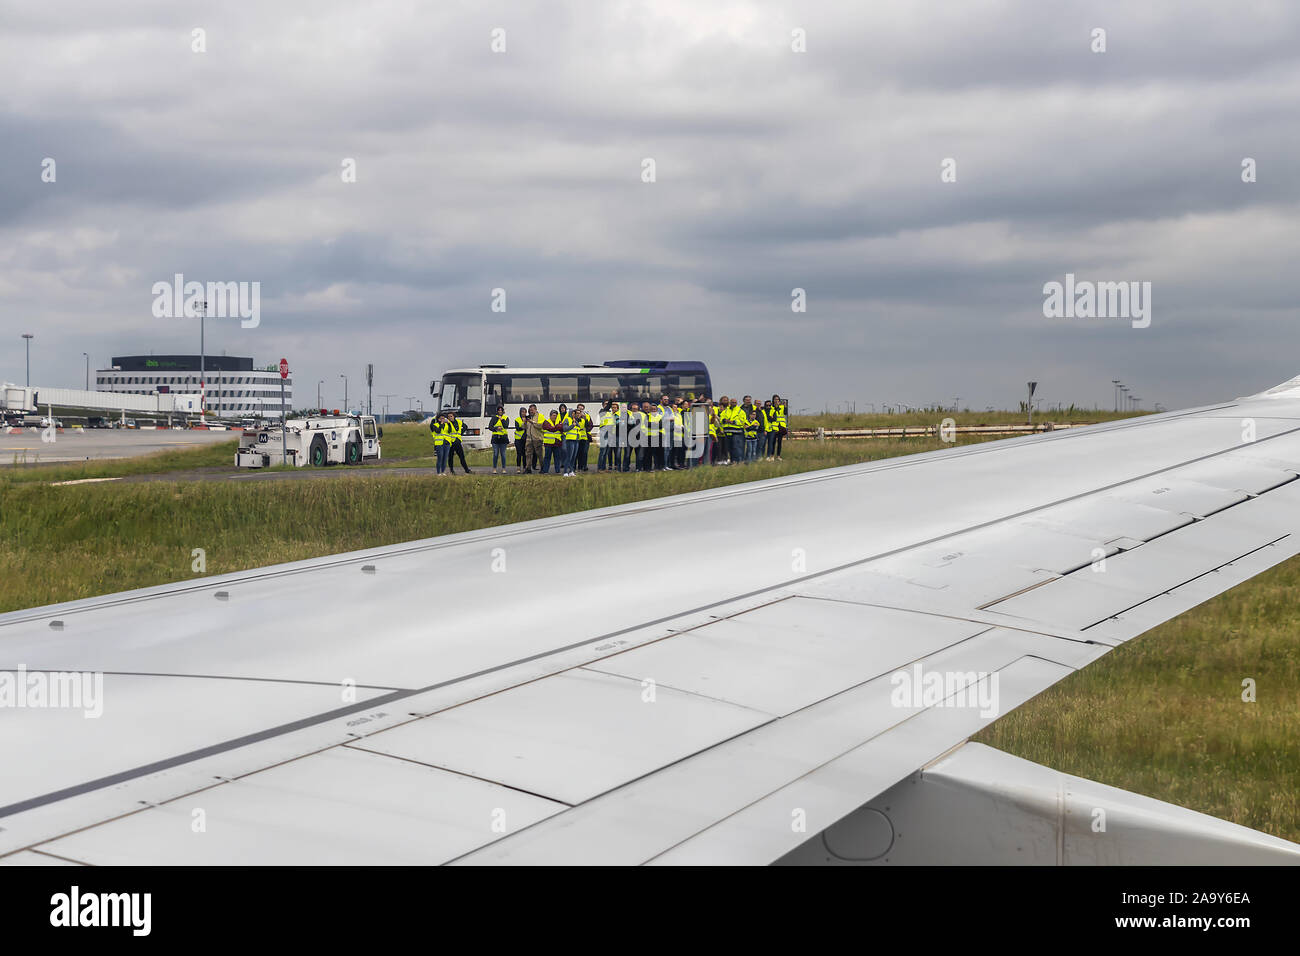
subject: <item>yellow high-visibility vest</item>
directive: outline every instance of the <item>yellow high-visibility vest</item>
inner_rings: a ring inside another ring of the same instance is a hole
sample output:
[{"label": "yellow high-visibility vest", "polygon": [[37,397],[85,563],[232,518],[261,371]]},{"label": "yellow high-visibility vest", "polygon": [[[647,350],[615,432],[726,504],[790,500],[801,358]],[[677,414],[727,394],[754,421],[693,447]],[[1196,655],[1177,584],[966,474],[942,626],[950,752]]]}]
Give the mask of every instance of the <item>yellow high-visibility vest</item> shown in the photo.
[{"label": "yellow high-visibility vest", "polygon": [[577,428],[570,414],[566,413],[560,420],[565,426],[562,436],[564,440],[576,440],[577,436]]}]

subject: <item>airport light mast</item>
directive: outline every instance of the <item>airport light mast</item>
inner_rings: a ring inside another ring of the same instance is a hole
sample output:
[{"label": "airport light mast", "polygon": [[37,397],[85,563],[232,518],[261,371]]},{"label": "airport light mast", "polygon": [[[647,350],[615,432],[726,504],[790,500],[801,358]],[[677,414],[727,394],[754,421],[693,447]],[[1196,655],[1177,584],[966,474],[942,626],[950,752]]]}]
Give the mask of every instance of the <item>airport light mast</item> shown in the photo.
[{"label": "airport light mast", "polygon": [[208,304],[205,300],[200,303],[201,307],[200,322],[200,424],[205,423],[206,403],[205,345],[205,322]]},{"label": "airport light mast", "polygon": [[30,342],[35,335],[28,333],[23,333],[21,337],[25,340],[26,352],[26,386],[30,388]]}]

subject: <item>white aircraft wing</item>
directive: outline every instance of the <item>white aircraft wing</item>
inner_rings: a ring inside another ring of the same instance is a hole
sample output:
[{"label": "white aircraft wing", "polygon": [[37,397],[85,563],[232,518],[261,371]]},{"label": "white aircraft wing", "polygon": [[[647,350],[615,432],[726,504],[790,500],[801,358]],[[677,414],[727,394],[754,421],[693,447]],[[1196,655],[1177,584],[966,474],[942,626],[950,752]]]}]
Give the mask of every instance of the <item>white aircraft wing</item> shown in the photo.
[{"label": "white aircraft wing", "polygon": [[[1300,551],[1300,379],[1265,393],[1215,406],[781,478],[0,615],[0,676],[28,697],[0,711],[0,863],[697,863],[980,861],[1297,861],[1300,846],[963,743],[982,727],[1118,645]],[[102,674],[101,714],[32,703],[30,688]],[[1104,804],[1113,826],[1100,836],[1087,825]]]}]

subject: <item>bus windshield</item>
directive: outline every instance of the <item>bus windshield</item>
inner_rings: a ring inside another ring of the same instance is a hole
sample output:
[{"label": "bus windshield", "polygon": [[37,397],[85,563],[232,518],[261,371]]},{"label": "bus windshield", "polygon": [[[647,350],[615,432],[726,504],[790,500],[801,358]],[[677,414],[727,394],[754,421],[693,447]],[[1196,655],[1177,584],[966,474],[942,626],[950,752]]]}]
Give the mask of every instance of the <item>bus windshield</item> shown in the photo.
[{"label": "bus windshield", "polygon": [[442,380],[440,410],[455,412],[458,417],[477,417],[483,414],[482,408],[483,392],[481,373],[453,373],[445,376]]}]

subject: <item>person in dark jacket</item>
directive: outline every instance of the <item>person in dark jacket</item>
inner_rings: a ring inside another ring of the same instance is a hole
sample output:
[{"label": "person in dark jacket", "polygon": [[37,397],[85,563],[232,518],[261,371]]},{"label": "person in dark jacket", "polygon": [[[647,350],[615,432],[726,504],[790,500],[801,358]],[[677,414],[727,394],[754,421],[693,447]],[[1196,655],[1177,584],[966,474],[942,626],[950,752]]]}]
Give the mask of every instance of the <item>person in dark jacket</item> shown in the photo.
[{"label": "person in dark jacket", "polygon": [[457,455],[465,474],[471,473],[466,461],[461,438],[464,427],[463,421],[455,417],[454,413],[449,413],[450,433],[451,442],[448,454],[448,471],[454,474],[455,463],[454,459]]},{"label": "person in dark jacket", "polygon": [[528,410],[521,404],[517,415],[512,424],[515,432],[514,437],[514,443],[516,454],[516,473],[523,473],[525,469],[527,446],[527,430]]}]

